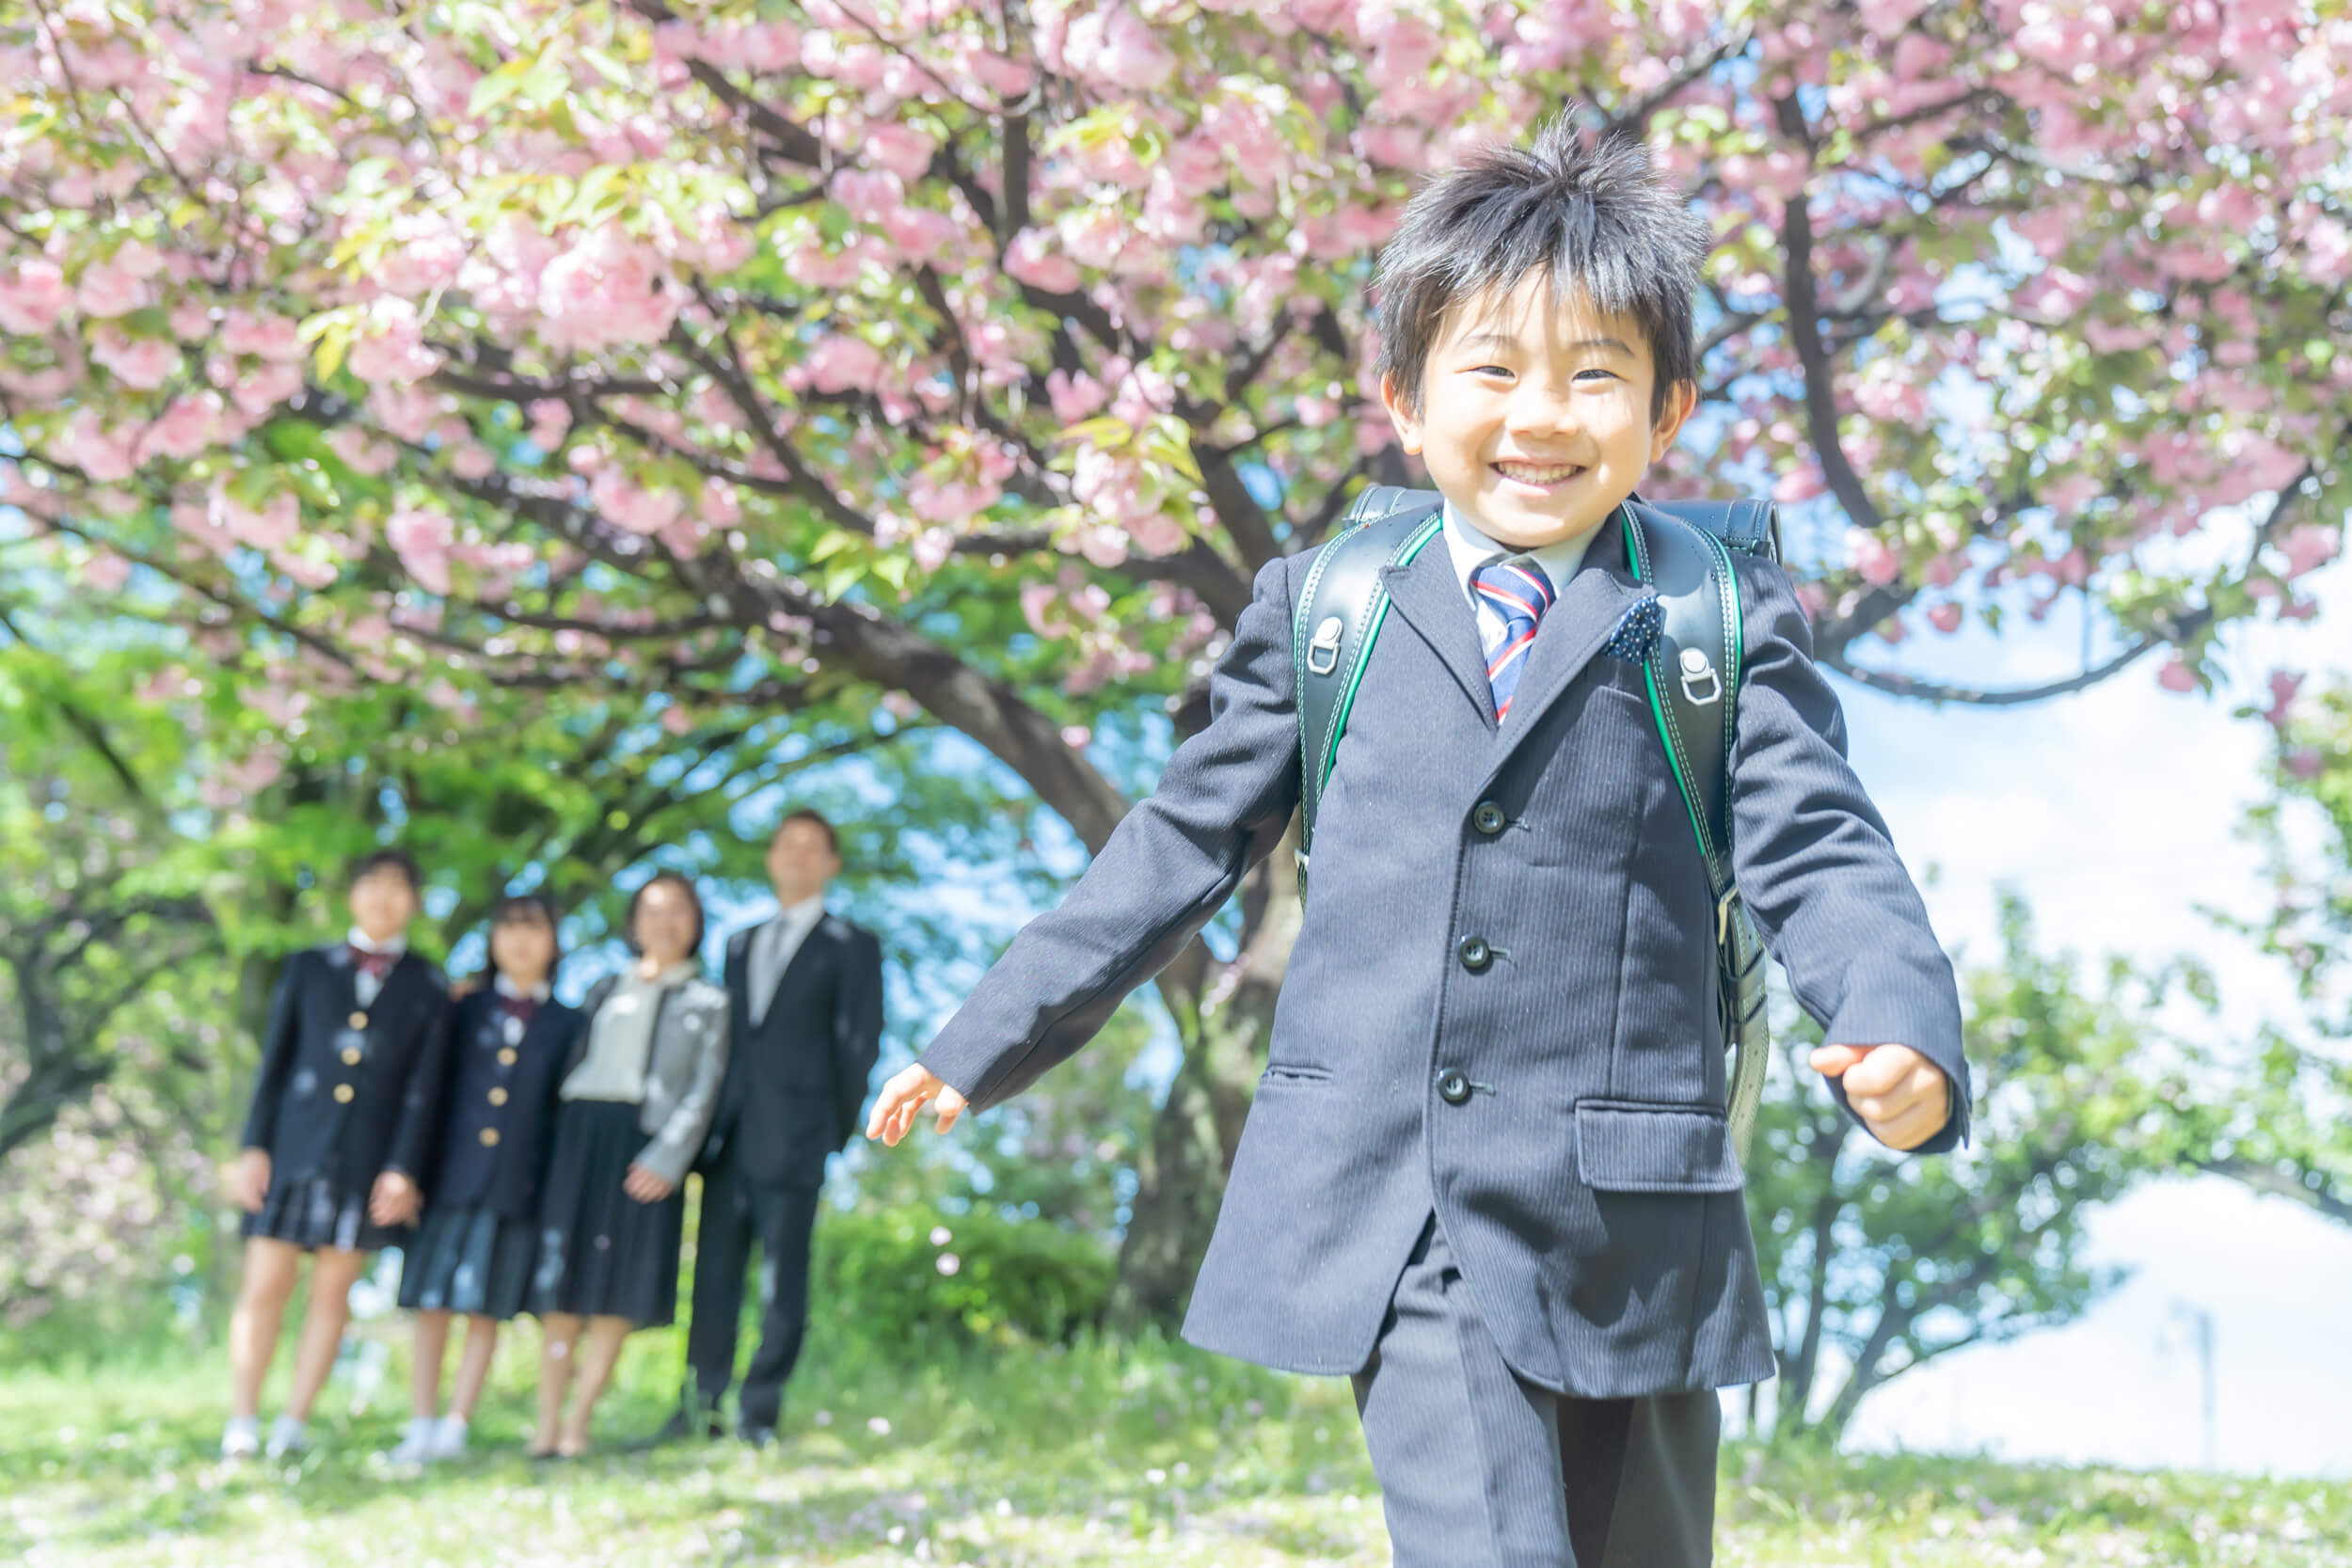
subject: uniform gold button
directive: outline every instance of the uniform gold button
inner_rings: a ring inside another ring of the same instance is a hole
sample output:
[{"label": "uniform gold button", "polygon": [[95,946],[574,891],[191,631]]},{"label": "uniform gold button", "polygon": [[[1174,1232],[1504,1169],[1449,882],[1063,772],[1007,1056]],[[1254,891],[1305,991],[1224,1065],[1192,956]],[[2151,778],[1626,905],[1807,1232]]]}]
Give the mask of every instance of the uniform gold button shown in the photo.
[{"label": "uniform gold button", "polygon": [[510,1047],[500,1050],[497,1058],[500,1064],[503,1066],[510,1066],[514,1064],[518,1056],[516,1050]]},{"label": "uniform gold button", "polygon": [[498,1130],[494,1128],[484,1128],[479,1134],[481,1144],[486,1147],[495,1147],[500,1141],[500,1134]]},{"label": "uniform gold button", "polygon": [[355,1098],[356,1091],[352,1085],[341,1084],[334,1087],[333,1097],[338,1102],[348,1103]]},{"label": "uniform gold button", "polygon": [[368,1022],[368,1015],[363,1011],[356,1011],[348,1016],[348,1026],[354,1029],[364,1029]]},{"label": "uniform gold button", "polygon": [[487,1099],[492,1105],[503,1105],[508,1100],[508,1091],[502,1087],[495,1086],[488,1090]]},{"label": "uniform gold button", "polygon": [[346,1048],[342,1053],[342,1059],[345,1065],[358,1065],[362,1059],[362,1052],[356,1048]]}]

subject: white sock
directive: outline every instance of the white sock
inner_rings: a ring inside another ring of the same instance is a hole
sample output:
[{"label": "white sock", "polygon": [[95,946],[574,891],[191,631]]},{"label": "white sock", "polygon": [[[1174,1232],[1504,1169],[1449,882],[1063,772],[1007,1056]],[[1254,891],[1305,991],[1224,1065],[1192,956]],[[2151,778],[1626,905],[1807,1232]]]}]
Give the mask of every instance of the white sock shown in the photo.
[{"label": "white sock", "polygon": [[308,1447],[307,1422],[281,1413],[272,1423],[266,1449],[267,1455],[273,1458],[302,1450]]},{"label": "white sock", "polygon": [[261,1425],[258,1417],[231,1417],[226,1422],[221,1442],[221,1451],[224,1457],[236,1458],[247,1457],[259,1452],[261,1446]]},{"label": "white sock", "polygon": [[467,1451],[469,1424],[464,1417],[452,1414],[443,1416],[435,1425],[430,1440],[435,1457],[456,1457]]},{"label": "white sock", "polygon": [[403,1440],[393,1449],[389,1456],[392,1462],[404,1464],[421,1463],[430,1457],[437,1427],[436,1419],[430,1416],[411,1417],[405,1424]]}]

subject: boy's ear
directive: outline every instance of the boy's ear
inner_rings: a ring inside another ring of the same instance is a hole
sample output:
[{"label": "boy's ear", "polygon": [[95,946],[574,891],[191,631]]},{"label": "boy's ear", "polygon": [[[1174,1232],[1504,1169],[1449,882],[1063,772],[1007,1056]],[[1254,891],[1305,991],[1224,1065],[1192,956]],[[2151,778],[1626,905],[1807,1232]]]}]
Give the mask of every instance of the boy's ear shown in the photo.
[{"label": "boy's ear", "polygon": [[1698,393],[1695,382],[1677,382],[1670,388],[1658,421],[1654,429],[1650,463],[1661,462],[1674,443],[1680,430],[1695,410]]},{"label": "boy's ear", "polygon": [[1422,449],[1422,421],[1402,398],[1392,376],[1382,376],[1380,388],[1381,400],[1397,433],[1403,451],[1409,455],[1418,454]]}]

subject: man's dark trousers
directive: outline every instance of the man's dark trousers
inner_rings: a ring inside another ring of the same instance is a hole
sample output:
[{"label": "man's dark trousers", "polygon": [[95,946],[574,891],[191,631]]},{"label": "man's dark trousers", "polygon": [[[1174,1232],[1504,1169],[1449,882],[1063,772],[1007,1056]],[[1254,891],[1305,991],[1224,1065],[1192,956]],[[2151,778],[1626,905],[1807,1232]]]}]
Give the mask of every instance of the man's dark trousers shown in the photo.
[{"label": "man's dark trousers", "polygon": [[774,1427],[780,1416],[783,1388],[795,1367],[805,1334],[812,1236],[820,1189],[747,1180],[735,1160],[724,1159],[704,1172],[688,1355],[704,1405],[714,1407],[724,1395],[736,1364],[741,1305],[753,1242],[761,1251],[759,1340],[741,1386],[739,1422],[747,1430]]},{"label": "man's dark trousers", "polygon": [[879,1046],[883,994],[880,945],[872,934],[826,913],[795,950],[761,1007],[752,1006],[752,946],[761,928],[737,933],[728,942],[724,974],[731,1002],[731,1049],[719,1113],[698,1165],[703,1180],[687,1357],[702,1407],[715,1409],[733,1379],[745,1281],[753,1242],[761,1247],[761,1338],[744,1380],[739,1423],[748,1433],[773,1428],[781,1413],[782,1392],[801,1351],[808,1314],[811,1241],[827,1159],[854,1136]]},{"label": "man's dark trousers", "polygon": [[1433,1213],[1400,1279],[1371,1360],[1352,1379],[1368,1449],[1381,1489],[1396,1568],[1708,1568],[1721,1407],[1713,1389],[1607,1400],[1557,1395],[1514,1375],[1464,1288],[1458,1265]]}]

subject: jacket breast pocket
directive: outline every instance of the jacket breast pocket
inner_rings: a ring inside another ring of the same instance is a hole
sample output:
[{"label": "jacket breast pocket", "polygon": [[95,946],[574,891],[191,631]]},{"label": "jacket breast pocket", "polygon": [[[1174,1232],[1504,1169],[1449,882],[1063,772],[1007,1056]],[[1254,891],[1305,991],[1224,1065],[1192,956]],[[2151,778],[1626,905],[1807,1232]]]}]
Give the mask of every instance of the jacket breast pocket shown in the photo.
[{"label": "jacket breast pocket", "polygon": [[1719,1193],[1741,1190],[1745,1179],[1730,1145],[1726,1116],[1721,1108],[1701,1104],[1586,1100],[1575,1106],[1580,1177],[1592,1191],[1625,1193]]}]

